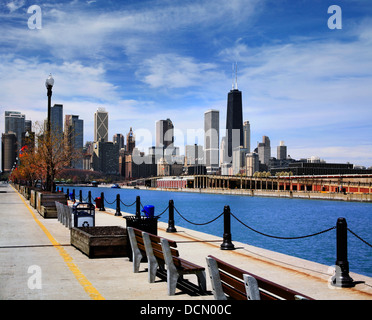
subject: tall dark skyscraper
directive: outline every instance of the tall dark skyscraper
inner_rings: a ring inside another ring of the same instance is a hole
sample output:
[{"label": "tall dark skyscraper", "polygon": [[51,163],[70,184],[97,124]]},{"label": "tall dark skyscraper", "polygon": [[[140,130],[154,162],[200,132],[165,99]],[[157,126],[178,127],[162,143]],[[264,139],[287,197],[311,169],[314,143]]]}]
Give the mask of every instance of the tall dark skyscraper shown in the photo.
[{"label": "tall dark skyscraper", "polygon": [[234,148],[244,145],[243,124],[242,98],[242,92],[238,90],[236,85],[228,94],[227,106],[226,125],[226,130],[227,140],[226,138],[227,146],[227,156],[231,159],[233,152]]},{"label": "tall dark skyscraper", "polygon": [[156,147],[161,147],[165,149],[169,147],[173,147],[174,139],[174,127],[172,122],[169,118],[165,120],[160,120],[156,122]]},{"label": "tall dark skyscraper", "polygon": [[56,137],[58,135],[62,136],[63,130],[63,105],[61,104],[54,104],[54,105],[51,109],[51,129],[53,133]]}]

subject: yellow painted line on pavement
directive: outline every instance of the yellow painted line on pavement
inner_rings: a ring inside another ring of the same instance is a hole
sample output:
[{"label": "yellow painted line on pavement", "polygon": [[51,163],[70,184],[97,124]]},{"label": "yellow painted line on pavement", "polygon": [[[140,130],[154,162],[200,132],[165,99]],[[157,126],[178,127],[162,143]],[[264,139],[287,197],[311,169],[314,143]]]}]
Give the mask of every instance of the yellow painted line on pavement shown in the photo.
[{"label": "yellow painted line on pavement", "polygon": [[45,226],[39,220],[20,194],[12,187],[16,191],[23,202],[32,215],[35,221],[44,232],[52,244],[57,250],[63,259],[70,270],[74,275],[80,284],[92,299],[97,300],[105,300],[104,298],[98,291],[90,282],[79,269],[77,265],[74,263],[72,258],[60,244],[51,234]]}]

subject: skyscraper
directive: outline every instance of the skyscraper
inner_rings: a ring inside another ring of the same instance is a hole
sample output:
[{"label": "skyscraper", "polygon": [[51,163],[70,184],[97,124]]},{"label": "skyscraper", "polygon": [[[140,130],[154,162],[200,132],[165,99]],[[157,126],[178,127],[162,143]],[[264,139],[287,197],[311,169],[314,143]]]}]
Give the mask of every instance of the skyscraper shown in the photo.
[{"label": "skyscraper", "polygon": [[25,132],[32,132],[32,121],[30,120],[25,120]]},{"label": "skyscraper", "polygon": [[113,136],[113,142],[114,144],[118,144],[119,150],[123,148],[124,148],[125,144],[124,141],[124,137],[123,135],[118,133]]},{"label": "skyscraper", "polygon": [[254,173],[258,171],[259,171],[259,158],[257,153],[253,152],[251,153],[247,153],[246,156],[246,176],[253,176]]},{"label": "skyscraper", "polygon": [[277,147],[277,159],[279,160],[283,160],[287,159],[287,146],[285,146],[284,141],[280,141],[280,145],[278,146]]},{"label": "skyscraper", "polygon": [[243,133],[244,140],[243,147],[248,150],[249,153],[250,151],[250,125],[249,121],[245,121],[243,125],[243,129],[244,135]]},{"label": "skyscraper", "polygon": [[51,130],[53,134],[53,135],[57,136],[58,135],[62,135],[63,131],[63,105],[61,104],[54,104],[54,105],[51,109]]},{"label": "skyscraper", "polygon": [[17,141],[17,149],[21,149],[20,148],[22,144],[22,135],[25,131],[25,115],[20,112],[12,111],[5,111],[5,133],[13,133],[16,135]]},{"label": "skyscraper", "polygon": [[259,160],[261,163],[262,164],[268,165],[271,155],[271,148],[270,141],[269,137],[265,136],[263,136],[263,138],[262,143],[259,143],[258,146],[258,150]]},{"label": "skyscraper", "polygon": [[132,154],[135,147],[135,137],[133,133],[132,127],[130,127],[130,131],[128,133],[126,137],[126,150],[128,154]]},{"label": "skyscraper", "polygon": [[[83,120],[78,118],[80,117],[76,115],[65,115],[65,135],[68,139],[68,144],[76,150],[82,152],[83,148],[84,136],[84,132],[83,128],[84,128]],[[82,158],[80,158],[75,160],[71,163],[71,167],[79,169],[83,169],[83,162]]]},{"label": "skyscraper", "polygon": [[173,147],[174,139],[174,127],[172,122],[169,118],[165,120],[160,120],[156,122],[156,147],[163,147],[163,149],[165,149],[169,147]]},{"label": "skyscraper", "polygon": [[108,140],[108,112],[106,112],[104,108],[98,108],[96,112],[94,114],[94,141],[98,141],[101,139],[102,142],[107,142]]},{"label": "skyscraper", "polygon": [[15,134],[13,133],[4,133],[3,135],[2,133],[1,148],[2,153],[1,151],[2,164],[1,168],[3,172],[11,172],[12,169],[16,161],[17,153],[17,139]]},{"label": "skyscraper", "polygon": [[206,169],[208,174],[212,174],[217,172],[219,168],[219,110],[209,110],[204,113],[204,145],[205,161]]},{"label": "skyscraper", "polygon": [[226,122],[227,152],[227,156],[231,159],[233,152],[234,148],[244,145],[243,126],[242,98],[242,92],[235,88],[228,93],[227,108]]}]

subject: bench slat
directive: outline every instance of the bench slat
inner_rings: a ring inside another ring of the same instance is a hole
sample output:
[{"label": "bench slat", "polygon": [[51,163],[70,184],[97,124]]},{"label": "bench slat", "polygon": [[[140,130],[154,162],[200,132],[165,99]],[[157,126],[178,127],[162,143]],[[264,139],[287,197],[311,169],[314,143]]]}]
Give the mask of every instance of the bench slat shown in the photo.
[{"label": "bench slat", "polygon": [[229,286],[225,283],[222,283],[222,285],[223,291],[233,299],[238,300],[247,300],[247,296],[246,296],[245,292],[243,293],[239,291],[234,288]]},{"label": "bench slat", "polygon": [[173,257],[173,261],[175,262],[175,260],[180,263],[180,266],[184,269],[186,270],[201,271],[205,270],[205,268],[196,264],[195,264],[191,262],[178,257]]},{"label": "bench slat", "polygon": [[220,272],[220,277],[221,281],[233,287],[240,292],[245,295],[246,293],[245,286],[243,282],[239,279],[239,280],[224,272]]},{"label": "bench slat", "polygon": [[[163,251],[162,250],[161,244],[155,242],[151,242],[153,250],[155,249],[159,251]],[[170,248],[172,256],[178,257],[179,255],[179,253],[177,249],[171,248]]]},{"label": "bench slat", "polygon": [[[152,242],[158,243],[160,244],[161,242],[161,238],[163,238],[149,233],[148,232],[149,237]],[[169,243],[170,247],[177,248],[177,244],[176,241],[171,240],[167,239],[168,243]]]}]

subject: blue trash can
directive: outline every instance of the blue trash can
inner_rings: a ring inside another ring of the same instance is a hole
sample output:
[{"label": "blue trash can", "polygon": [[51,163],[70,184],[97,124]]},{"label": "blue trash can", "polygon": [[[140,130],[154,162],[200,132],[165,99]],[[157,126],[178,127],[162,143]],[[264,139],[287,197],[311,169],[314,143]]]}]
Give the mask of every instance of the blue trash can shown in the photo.
[{"label": "blue trash can", "polygon": [[152,205],[147,205],[143,208],[142,212],[144,212],[147,218],[154,218],[154,206]]}]

